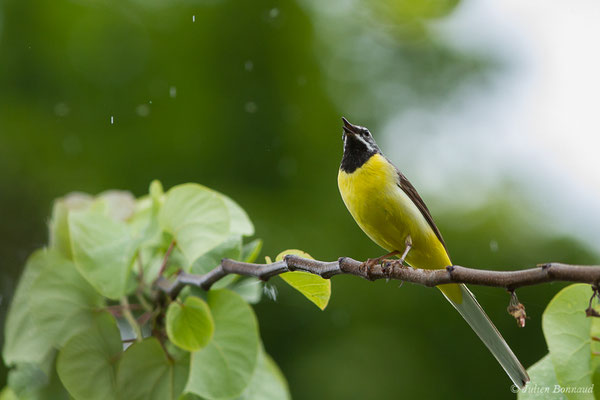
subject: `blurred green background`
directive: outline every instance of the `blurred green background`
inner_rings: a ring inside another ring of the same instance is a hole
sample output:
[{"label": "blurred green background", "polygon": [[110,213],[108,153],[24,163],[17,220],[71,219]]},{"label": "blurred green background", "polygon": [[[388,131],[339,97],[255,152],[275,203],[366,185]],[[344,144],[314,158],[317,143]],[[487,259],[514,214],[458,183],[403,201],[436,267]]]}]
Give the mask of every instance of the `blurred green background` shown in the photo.
[{"label": "blurred green background", "polygon": [[[152,178],[161,180],[166,188],[182,182],[199,182],[230,195],[246,209],[265,244],[262,254],[272,256],[287,248],[299,248],[319,259],[332,260],[344,255],[363,260],[383,254],[356,226],[339,197],[336,180],[342,149],[340,116],[369,127],[385,150],[405,141],[422,155],[427,132],[395,132],[392,139],[381,134],[386,123],[412,108],[424,109],[432,121],[466,87],[485,91],[494,77],[511,70],[511,52],[462,48],[430,24],[452,17],[463,4],[457,0],[401,0],[325,2],[312,1],[152,0],[95,1],[81,0],[1,0],[0,19],[0,328],[26,256],[47,242],[47,222],[53,199],[72,191],[96,193],[112,188],[130,190],[137,196],[145,193]],[[486,349],[437,291],[408,284],[364,281],[354,277],[334,277],[332,301],[324,313],[274,279],[269,283],[280,289],[276,301],[265,298],[256,308],[266,349],[281,366],[295,399],[390,399],[423,397],[432,399],[511,398],[510,381]],[[444,235],[454,261],[460,265],[502,269],[531,266],[546,261],[597,263],[597,254],[573,237],[544,229],[544,215],[535,211],[519,183],[509,177],[483,182],[472,179],[464,196],[483,199],[460,207],[445,202],[456,194],[443,187],[422,192]],[[499,289],[471,288],[526,367],[547,353],[539,321],[546,304],[562,285],[553,284],[518,291],[531,317],[524,330],[505,312],[509,297]],[[444,181],[446,165],[433,156],[428,162],[434,174],[408,174],[416,187],[433,188],[426,180]],[[396,155],[393,159],[400,168],[412,173],[419,168]],[[4,386],[7,370],[0,366],[0,387]]]}]

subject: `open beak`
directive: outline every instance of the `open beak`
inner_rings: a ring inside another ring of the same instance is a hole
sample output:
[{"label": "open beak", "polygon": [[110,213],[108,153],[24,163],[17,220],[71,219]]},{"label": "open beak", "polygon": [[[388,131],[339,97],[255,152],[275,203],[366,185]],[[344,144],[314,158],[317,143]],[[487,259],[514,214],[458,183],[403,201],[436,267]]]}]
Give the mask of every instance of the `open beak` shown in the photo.
[{"label": "open beak", "polygon": [[350,134],[354,135],[358,133],[358,131],[357,127],[351,124],[346,118],[342,117],[343,122],[344,124],[343,129],[346,134]]}]

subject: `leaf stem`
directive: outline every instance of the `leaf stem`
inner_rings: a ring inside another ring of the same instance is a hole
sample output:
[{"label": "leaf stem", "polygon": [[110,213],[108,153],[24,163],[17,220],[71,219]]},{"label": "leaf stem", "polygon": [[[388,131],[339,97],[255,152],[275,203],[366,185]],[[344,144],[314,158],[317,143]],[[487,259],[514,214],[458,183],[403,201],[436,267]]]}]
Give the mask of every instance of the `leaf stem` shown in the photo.
[{"label": "leaf stem", "polygon": [[123,296],[120,300],[120,304],[121,304],[123,308],[122,312],[124,317],[135,332],[137,342],[141,342],[143,339],[141,329],[139,325],[131,312],[129,302],[127,296]]}]

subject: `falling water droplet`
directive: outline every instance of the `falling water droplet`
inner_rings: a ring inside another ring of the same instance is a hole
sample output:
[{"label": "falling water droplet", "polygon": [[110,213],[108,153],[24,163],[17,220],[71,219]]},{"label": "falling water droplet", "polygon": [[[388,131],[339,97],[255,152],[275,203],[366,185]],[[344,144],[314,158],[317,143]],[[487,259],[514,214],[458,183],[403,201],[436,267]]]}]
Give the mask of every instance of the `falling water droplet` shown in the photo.
[{"label": "falling water droplet", "polygon": [[195,15],[192,16],[192,21],[195,22]]},{"label": "falling water droplet", "polygon": [[497,252],[499,248],[499,245],[497,241],[495,240],[491,240],[489,244],[491,252]]},{"label": "falling water droplet", "polygon": [[175,86],[171,86],[169,90],[169,94],[171,98],[175,98],[177,94],[177,90]]},{"label": "falling water droplet", "polygon": [[139,116],[143,117],[147,117],[150,113],[150,107],[146,104],[141,104],[136,107],[136,112]]},{"label": "falling water droplet", "polygon": [[114,116],[112,116],[111,115],[110,120],[111,125],[114,124]]},{"label": "falling water droplet", "polygon": [[277,298],[278,292],[276,287],[266,284],[263,287],[263,292],[269,299],[273,301],[277,301]]},{"label": "falling water droplet", "polygon": [[246,112],[251,113],[251,114],[256,112],[258,108],[256,103],[251,101],[250,101],[246,103],[244,107]]},{"label": "falling water droplet", "polygon": [[66,103],[60,102],[61,103],[57,103],[54,107],[54,112],[57,116],[62,117],[69,115],[70,111],[69,107]]},{"label": "falling water droplet", "polygon": [[278,8],[274,8],[269,11],[269,17],[273,18],[273,19],[277,17],[278,16],[280,12]]}]

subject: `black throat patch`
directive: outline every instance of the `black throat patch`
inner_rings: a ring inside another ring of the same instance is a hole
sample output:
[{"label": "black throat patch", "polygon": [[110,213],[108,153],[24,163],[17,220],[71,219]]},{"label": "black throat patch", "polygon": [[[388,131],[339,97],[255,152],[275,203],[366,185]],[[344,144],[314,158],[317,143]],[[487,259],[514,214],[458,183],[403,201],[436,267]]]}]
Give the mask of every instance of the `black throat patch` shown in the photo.
[{"label": "black throat patch", "polygon": [[376,144],[372,143],[369,147],[364,142],[352,135],[347,134],[345,139],[344,151],[340,169],[347,173],[351,173],[362,166],[364,164],[374,155],[380,153],[380,151]]}]

